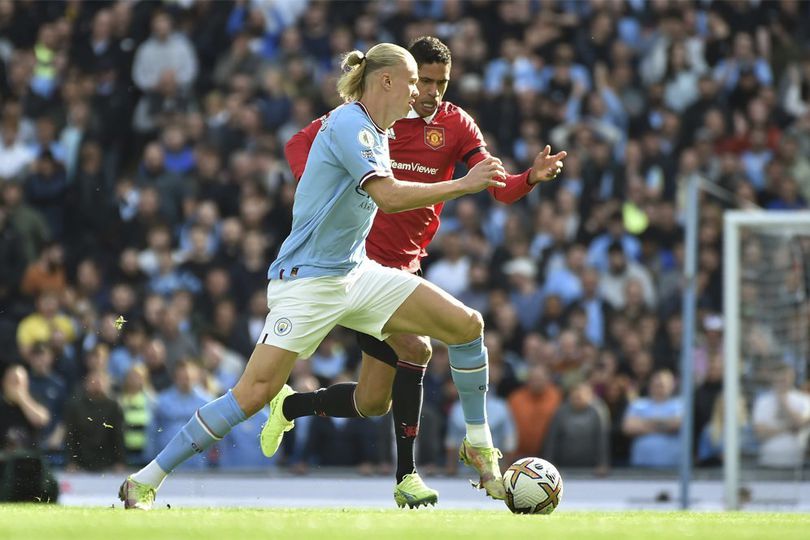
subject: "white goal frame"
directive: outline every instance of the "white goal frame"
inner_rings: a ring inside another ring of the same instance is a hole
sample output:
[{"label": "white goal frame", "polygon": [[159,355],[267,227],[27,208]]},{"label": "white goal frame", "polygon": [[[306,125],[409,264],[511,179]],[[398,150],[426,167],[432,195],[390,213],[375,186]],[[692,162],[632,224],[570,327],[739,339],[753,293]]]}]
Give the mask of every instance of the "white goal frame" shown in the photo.
[{"label": "white goal frame", "polygon": [[723,380],[724,408],[723,465],[725,505],[728,510],[740,509],[739,491],[740,483],[740,440],[737,417],[737,397],[740,391],[740,296],[741,292],[740,273],[741,258],[740,231],[741,227],[753,227],[761,230],[774,229],[788,230],[795,229],[810,234],[810,211],[781,211],[736,210],[724,212],[723,245],[723,271],[724,353],[724,373]]}]

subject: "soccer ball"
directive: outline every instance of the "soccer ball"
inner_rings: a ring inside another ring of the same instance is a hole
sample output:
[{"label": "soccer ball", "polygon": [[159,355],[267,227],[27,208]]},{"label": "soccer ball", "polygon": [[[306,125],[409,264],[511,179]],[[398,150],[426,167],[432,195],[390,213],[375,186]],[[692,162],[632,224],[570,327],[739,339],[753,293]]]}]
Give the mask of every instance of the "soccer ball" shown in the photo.
[{"label": "soccer ball", "polygon": [[519,460],[509,467],[503,477],[506,494],[505,503],[513,513],[526,514],[549,514],[554,511],[562,499],[563,493],[563,484],[560,474],[552,464],[545,460],[535,457],[526,457]]}]

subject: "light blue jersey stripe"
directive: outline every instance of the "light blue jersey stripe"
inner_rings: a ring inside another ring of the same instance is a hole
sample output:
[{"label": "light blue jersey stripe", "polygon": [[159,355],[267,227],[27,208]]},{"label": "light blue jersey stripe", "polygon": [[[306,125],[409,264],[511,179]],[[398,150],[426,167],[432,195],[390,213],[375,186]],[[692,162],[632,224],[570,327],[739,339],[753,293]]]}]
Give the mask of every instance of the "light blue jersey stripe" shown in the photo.
[{"label": "light blue jersey stripe", "polygon": [[294,201],[292,231],[282,245],[278,256],[268,270],[268,279],[346,275],[365,258],[365,240],[371,228],[378,206],[361,187],[368,178],[392,176],[387,134],[372,121],[364,106],[357,101],[338,107],[327,116],[311,147],[304,173],[298,185]]}]

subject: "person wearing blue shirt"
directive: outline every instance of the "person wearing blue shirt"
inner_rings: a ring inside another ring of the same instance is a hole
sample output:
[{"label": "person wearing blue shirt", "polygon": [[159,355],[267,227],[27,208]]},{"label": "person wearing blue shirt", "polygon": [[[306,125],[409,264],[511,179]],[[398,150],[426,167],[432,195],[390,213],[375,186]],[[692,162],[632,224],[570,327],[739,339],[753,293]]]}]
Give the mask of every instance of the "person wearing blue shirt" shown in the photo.
[{"label": "person wearing blue shirt", "polygon": [[[407,115],[417,95],[418,64],[406,49],[386,42],[371,48],[367,54],[354,50],[343,59],[344,73],[338,81],[338,92],[347,102],[333,110],[324,120],[312,146],[294,201],[292,230],[268,271],[268,314],[264,328],[242,377],[233,389],[199,409],[151,463],[124,481],[118,493],[126,508],[150,509],[162,482],[169,473],[192,456],[204,452],[270,401],[271,415],[262,432],[261,449],[268,458],[276,452],[284,433],[295,425],[284,414],[283,400],[294,392],[285,383],[298,357],[308,358],[334,326],[340,325],[384,340],[392,334],[417,334],[435,338],[449,344],[452,375],[461,397],[468,431],[459,456],[478,470],[483,488],[496,499],[506,497],[498,464],[499,451],[493,447],[485,413],[488,368],[481,315],[415,275],[374,263],[365,256],[365,241],[378,208],[385,212],[397,212],[424,207],[491,187],[504,187],[505,170],[499,160],[491,157],[479,163],[462,179],[430,184],[397,181],[392,175],[387,131],[395,121]],[[362,370],[359,384],[346,383],[315,394],[310,407],[328,416],[358,417],[386,412],[363,409],[366,390]],[[410,484],[432,493],[429,498],[435,503],[438,493],[427,489],[416,473],[408,476]]]},{"label": "person wearing blue shirt", "polygon": [[680,462],[680,441],[679,432],[683,414],[683,406],[679,398],[673,395],[675,384],[674,376],[667,369],[654,373],[650,382],[650,397],[637,399],[630,404],[625,414],[623,422],[623,430],[626,435],[633,438],[632,442],[630,462],[632,466],[658,468],[675,468]]}]

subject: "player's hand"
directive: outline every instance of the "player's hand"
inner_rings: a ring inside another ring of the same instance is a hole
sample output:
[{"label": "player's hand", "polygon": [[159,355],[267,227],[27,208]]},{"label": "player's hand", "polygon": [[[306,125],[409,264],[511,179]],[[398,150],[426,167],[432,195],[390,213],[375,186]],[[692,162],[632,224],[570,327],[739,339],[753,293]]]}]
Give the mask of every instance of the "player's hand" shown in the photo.
[{"label": "player's hand", "polygon": [[476,193],[481,191],[490,187],[505,187],[505,183],[501,180],[507,175],[500,160],[494,157],[490,157],[478,163],[469,171],[467,175],[459,180],[459,182],[463,188],[465,193]]},{"label": "player's hand", "polygon": [[544,149],[537,155],[532,166],[532,169],[528,179],[529,184],[533,185],[540,182],[554,180],[563,169],[563,161],[567,155],[567,151],[562,151],[552,155],[550,145],[546,145]]}]

